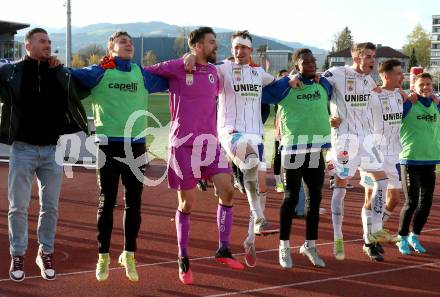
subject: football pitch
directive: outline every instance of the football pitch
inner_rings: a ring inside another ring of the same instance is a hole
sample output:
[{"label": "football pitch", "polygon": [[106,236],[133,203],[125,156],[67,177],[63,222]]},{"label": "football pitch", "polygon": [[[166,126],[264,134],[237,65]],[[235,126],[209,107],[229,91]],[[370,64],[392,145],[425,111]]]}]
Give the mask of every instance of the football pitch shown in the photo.
[{"label": "football pitch", "polygon": [[[169,131],[170,114],[169,111],[169,98],[167,93],[161,94],[149,94],[148,111],[150,112],[158,119],[159,123],[150,118],[149,123],[151,134],[147,135],[147,144],[151,159],[156,158],[167,160],[168,139]],[[273,107],[271,107],[271,112],[269,117],[265,124],[265,137],[264,141],[265,147],[265,155],[268,168],[270,168],[274,150],[274,114]],[[90,99],[86,98],[82,102],[86,110],[88,116],[93,116]],[[440,165],[437,165],[436,173],[440,175]]]}]

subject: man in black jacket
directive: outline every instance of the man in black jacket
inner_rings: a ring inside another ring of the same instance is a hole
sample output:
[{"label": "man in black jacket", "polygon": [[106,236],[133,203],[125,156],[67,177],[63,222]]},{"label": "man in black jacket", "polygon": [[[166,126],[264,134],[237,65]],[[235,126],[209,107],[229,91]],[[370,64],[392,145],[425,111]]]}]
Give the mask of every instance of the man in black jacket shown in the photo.
[{"label": "man in black jacket", "polygon": [[40,28],[36,28],[29,31],[25,37],[25,44],[27,56],[15,63],[9,64],[0,64],[0,97],[3,104],[0,127],[0,142],[12,145],[10,155],[8,186],[9,209],[8,218],[11,260],[10,277],[13,281],[22,281],[25,276],[23,268],[25,254],[28,244],[28,213],[33,175],[37,176],[40,196],[40,209],[38,227],[38,237],[39,249],[36,262],[41,270],[41,274],[45,279],[54,280],[56,275],[53,264],[54,243],[58,213],[58,205],[63,173],[62,164],[58,164],[55,160],[55,153],[59,137],[64,134],[82,131],[88,132],[85,112],[79,100],[87,93],[80,94],[79,89],[71,79],[70,74],[61,66],[50,68],[48,62],[51,56],[51,42],[46,31]]}]

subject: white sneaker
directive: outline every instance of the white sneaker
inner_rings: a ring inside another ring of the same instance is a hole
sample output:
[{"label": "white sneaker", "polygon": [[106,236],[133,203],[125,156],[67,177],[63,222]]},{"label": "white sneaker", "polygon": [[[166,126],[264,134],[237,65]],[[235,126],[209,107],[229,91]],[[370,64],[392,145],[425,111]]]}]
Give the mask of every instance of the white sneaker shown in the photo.
[{"label": "white sneaker", "polygon": [[282,267],[287,269],[288,268],[292,268],[293,265],[290,251],[290,247],[285,247],[279,246],[279,262]]},{"label": "white sneaker", "polygon": [[12,281],[19,282],[23,281],[25,277],[25,273],[23,269],[24,263],[24,257],[22,256],[12,256],[11,259],[11,264],[10,268],[9,273],[10,278]]},{"label": "white sneaker", "polygon": [[53,253],[44,253],[40,248],[39,250],[36,259],[36,263],[39,268],[40,268],[42,277],[47,280],[55,280],[56,276],[56,274],[53,265]]},{"label": "white sneaker", "polygon": [[267,222],[264,218],[259,218],[254,224],[254,231],[255,235],[259,236],[260,235],[267,235],[279,233],[279,226],[277,225],[271,224]]},{"label": "white sneaker", "polygon": [[315,247],[306,248],[304,244],[303,244],[300,249],[300,254],[302,254],[304,256],[308,257],[308,258],[312,264],[316,267],[324,268],[326,266],[325,263],[321,257],[319,256],[317,248]]},{"label": "white sneaker", "polygon": [[255,267],[256,265],[256,253],[255,244],[254,242],[250,242],[246,241],[244,242],[245,258],[244,256],[245,264],[249,267]]}]

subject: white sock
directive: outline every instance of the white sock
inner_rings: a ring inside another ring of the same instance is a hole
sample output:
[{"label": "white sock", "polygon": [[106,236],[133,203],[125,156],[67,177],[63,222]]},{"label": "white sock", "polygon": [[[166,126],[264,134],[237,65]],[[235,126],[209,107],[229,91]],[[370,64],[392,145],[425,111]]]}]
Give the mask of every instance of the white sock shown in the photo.
[{"label": "white sock", "polygon": [[[254,243],[255,241],[254,221],[255,222],[252,210],[250,213],[248,229],[248,235],[245,241],[249,243]],[[264,213],[266,202],[266,192],[262,193],[258,193],[260,200],[261,209]]]},{"label": "white sock", "polygon": [[368,235],[371,234],[371,218],[372,212],[370,209],[362,208],[361,215],[363,230],[363,237],[366,244],[370,244],[371,243],[368,239]]},{"label": "white sock", "polygon": [[374,233],[383,229],[383,213],[385,208],[386,192],[388,183],[388,179],[384,179],[382,180],[374,181],[374,184],[371,199],[371,209],[372,213],[371,218],[372,227],[371,228],[371,232]]},{"label": "white sock", "polygon": [[334,188],[331,203],[332,214],[332,218],[334,233],[334,239],[343,239],[342,228],[344,209],[344,200],[346,192],[346,188]]},{"label": "white sock", "polygon": [[276,185],[280,183],[281,183],[281,179],[280,175],[274,175]]},{"label": "white sock", "polygon": [[251,210],[249,217],[248,234],[246,239],[244,240],[248,243],[254,243],[255,241],[254,223],[254,219],[252,211]]},{"label": "white sock", "polygon": [[267,193],[268,192],[260,192],[259,194],[261,209],[264,214],[266,203],[267,197],[266,199]]},{"label": "white sock", "polygon": [[304,244],[306,248],[312,248],[316,246],[316,241],[314,240],[305,240],[305,243]]},{"label": "white sock", "polygon": [[265,217],[261,208],[260,199],[257,192],[257,167],[252,168],[243,170],[243,178],[246,194],[249,204],[250,208],[253,213],[254,219],[255,221]]},{"label": "white sock", "polygon": [[392,212],[386,209],[384,209],[383,218],[382,217],[383,224],[391,217],[392,213]]},{"label": "white sock", "polygon": [[290,247],[290,241],[288,240],[280,240],[280,244],[279,246],[283,248],[287,248]]}]

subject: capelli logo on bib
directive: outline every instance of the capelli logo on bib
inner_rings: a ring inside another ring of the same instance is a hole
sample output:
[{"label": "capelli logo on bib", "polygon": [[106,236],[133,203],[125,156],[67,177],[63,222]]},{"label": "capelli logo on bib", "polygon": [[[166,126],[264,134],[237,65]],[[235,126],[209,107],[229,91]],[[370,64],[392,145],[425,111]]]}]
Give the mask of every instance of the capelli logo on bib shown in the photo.
[{"label": "capelli logo on bib", "polygon": [[138,88],[138,83],[133,82],[131,83],[126,84],[122,83],[110,83],[108,84],[108,88],[113,89],[118,89],[119,91],[130,92],[137,92]]},{"label": "capelli logo on bib", "polygon": [[417,120],[422,120],[428,122],[436,122],[437,120],[437,114],[429,115],[431,114],[425,114],[423,115],[419,115],[417,116]]}]

